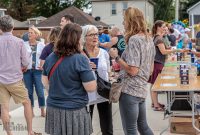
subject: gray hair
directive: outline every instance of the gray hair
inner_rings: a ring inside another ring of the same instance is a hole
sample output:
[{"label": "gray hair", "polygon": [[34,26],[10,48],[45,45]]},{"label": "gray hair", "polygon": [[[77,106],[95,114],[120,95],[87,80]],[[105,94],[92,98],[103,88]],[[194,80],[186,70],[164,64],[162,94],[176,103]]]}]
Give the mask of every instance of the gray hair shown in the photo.
[{"label": "gray hair", "polygon": [[86,25],[82,27],[82,31],[81,40],[83,43],[84,45],[86,41],[86,39],[85,41],[86,35],[87,35],[89,31],[93,30],[93,29],[98,32],[98,30],[96,26],[92,25]]},{"label": "gray hair", "polygon": [[2,31],[3,32],[10,32],[14,27],[14,23],[12,17],[8,15],[4,15],[6,16],[0,17],[0,28]]}]

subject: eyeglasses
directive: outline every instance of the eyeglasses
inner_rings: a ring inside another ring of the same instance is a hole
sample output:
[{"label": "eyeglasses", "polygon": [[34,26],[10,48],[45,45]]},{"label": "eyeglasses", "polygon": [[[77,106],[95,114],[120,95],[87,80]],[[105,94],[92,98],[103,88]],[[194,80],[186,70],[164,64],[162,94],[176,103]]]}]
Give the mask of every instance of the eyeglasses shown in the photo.
[{"label": "eyeglasses", "polygon": [[85,36],[94,37],[100,35],[97,33],[92,33],[88,35]]}]

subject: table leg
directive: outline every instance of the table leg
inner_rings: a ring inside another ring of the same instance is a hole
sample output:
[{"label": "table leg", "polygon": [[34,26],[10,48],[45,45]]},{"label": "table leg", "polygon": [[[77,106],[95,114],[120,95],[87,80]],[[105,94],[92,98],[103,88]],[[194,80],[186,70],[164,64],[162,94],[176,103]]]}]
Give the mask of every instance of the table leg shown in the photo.
[{"label": "table leg", "polygon": [[200,129],[196,127],[195,122],[195,109],[194,96],[194,92],[190,92],[192,93],[192,125],[195,130],[199,133],[200,133]]},{"label": "table leg", "polygon": [[[168,111],[163,113],[166,113],[164,114],[164,118],[165,120],[166,116],[165,114],[168,114],[170,118],[172,113],[171,112],[172,99],[172,95],[173,93],[169,91],[168,93],[167,91],[167,107],[165,111]],[[170,126],[170,122],[168,122],[168,126],[164,129],[161,131],[160,135],[161,135],[168,130]]]}]

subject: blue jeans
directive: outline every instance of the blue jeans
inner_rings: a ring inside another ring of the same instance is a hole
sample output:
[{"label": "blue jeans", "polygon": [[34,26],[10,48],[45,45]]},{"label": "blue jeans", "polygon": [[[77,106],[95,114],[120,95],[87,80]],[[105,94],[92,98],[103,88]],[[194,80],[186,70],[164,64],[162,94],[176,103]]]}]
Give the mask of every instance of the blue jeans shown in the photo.
[{"label": "blue jeans", "polygon": [[124,93],[122,93],[120,98],[119,103],[120,112],[123,128],[125,135],[138,135],[137,130],[139,131],[140,135],[153,135],[153,133],[151,129],[149,127],[146,120],[146,114],[145,99],[137,97],[132,96]]},{"label": "blue jeans", "polygon": [[23,76],[24,81],[25,85],[28,90],[29,98],[30,98],[32,107],[34,107],[34,88],[35,86],[36,93],[38,97],[38,103],[40,108],[45,107],[45,102],[44,89],[41,79],[42,75],[42,71],[38,70],[30,69],[32,70],[26,70],[28,71],[24,73]]}]

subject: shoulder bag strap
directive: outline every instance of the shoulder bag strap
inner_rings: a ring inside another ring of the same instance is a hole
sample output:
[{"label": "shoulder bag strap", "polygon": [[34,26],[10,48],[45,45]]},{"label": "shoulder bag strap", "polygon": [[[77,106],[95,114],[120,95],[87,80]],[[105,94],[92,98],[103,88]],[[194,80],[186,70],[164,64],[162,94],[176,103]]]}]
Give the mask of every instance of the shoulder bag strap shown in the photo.
[{"label": "shoulder bag strap", "polygon": [[48,76],[48,80],[50,80],[50,78],[54,72],[55,70],[62,61],[63,61],[64,57],[60,57],[58,61],[54,64],[50,71],[49,75]]},{"label": "shoulder bag strap", "polygon": [[90,58],[90,56],[86,49],[84,47],[83,49],[84,54],[85,53],[88,58]]}]

